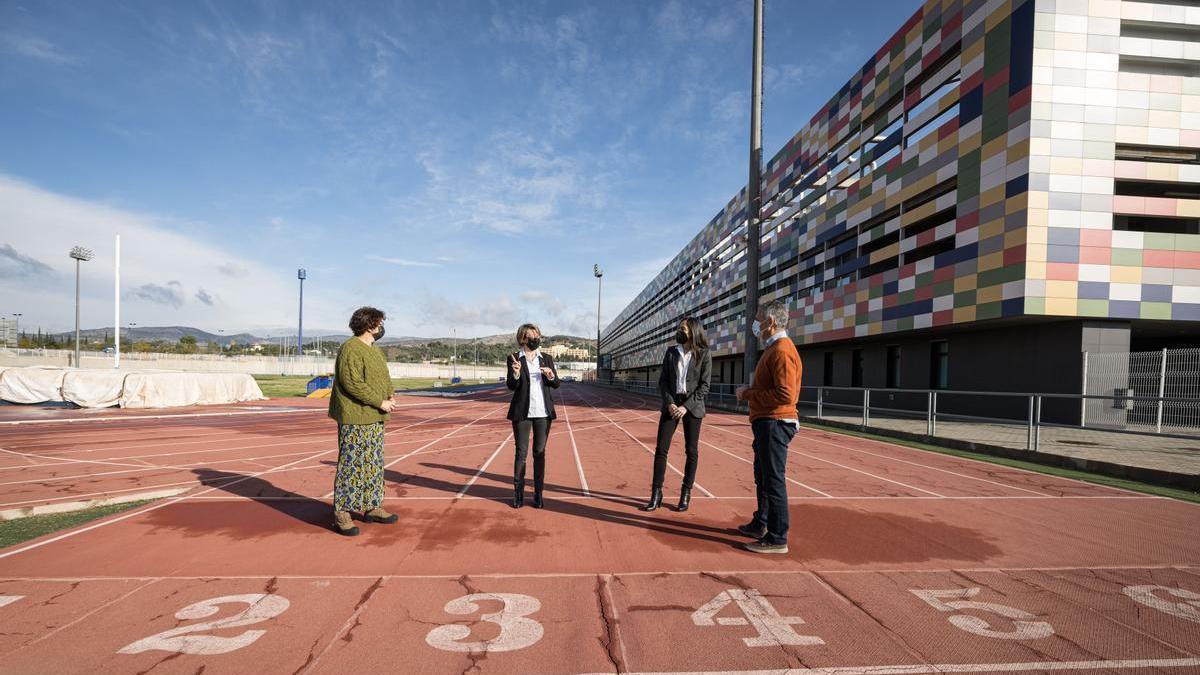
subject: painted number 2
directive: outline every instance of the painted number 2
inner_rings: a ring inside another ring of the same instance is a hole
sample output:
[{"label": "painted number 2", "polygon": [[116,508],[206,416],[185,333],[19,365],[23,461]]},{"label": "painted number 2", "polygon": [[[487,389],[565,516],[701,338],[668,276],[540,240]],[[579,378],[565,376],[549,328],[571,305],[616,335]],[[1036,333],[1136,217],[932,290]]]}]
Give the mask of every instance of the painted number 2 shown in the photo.
[{"label": "painted number 2", "polygon": [[[1127,586],[1123,590],[1124,594],[1140,604],[1153,608],[1173,616],[1200,623],[1200,593],[1189,591],[1185,589],[1154,585]],[[1178,598],[1181,602],[1173,602],[1169,597]]]},{"label": "painted number 2", "polygon": [[193,655],[214,655],[228,653],[248,646],[264,635],[266,630],[249,630],[232,637],[197,634],[202,631],[225,629],[255,624],[278,616],[288,609],[289,601],[278,595],[257,593],[224,596],[195,603],[176,612],[175,617],[181,620],[196,620],[211,616],[220,611],[219,606],[225,604],[246,604],[246,609],[228,617],[173,629],[139,640],[119,650],[119,654],[136,654],[153,650],[158,650]]},{"label": "painted number 2", "polygon": [[[698,626],[742,626],[748,623],[758,632],[758,636],[742,638],[746,645],[752,647],[788,645],[820,645],[825,643],[820,637],[797,634],[791,626],[806,623],[799,616],[781,616],[765,597],[756,589],[729,589],[719,594],[692,614],[693,623]],[[745,617],[716,617],[729,603],[735,603]]]},{"label": "painted number 2", "polygon": [[[955,613],[947,619],[951,624],[967,632],[985,637],[1018,640],[1040,639],[1054,635],[1054,629],[1048,622],[1037,620],[1036,616],[1026,611],[998,604],[971,600],[980,593],[980,588],[964,588],[944,590],[929,590],[911,589],[912,593],[939,611]],[[994,630],[988,622],[983,619],[958,612],[969,610],[991,613],[1012,620],[1015,628],[1011,631]]]},{"label": "painted number 2", "polygon": [[459,624],[442,625],[431,630],[426,637],[427,644],[438,649],[457,652],[501,652],[519,650],[537,643],[543,637],[544,629],[539,622],[528,617],[541,609],[541,603],[536,599],[527,595],[500,593],[476,593],[450,601],[443,609],[448,613],[458,615],[470,615],[480,612],[479,601],[497,601],[502,604],[499,612],[483,614],[480,620],[496,624],[500,630],[499,636],[486,641],[464,642],[471,634],[470,627]]}]

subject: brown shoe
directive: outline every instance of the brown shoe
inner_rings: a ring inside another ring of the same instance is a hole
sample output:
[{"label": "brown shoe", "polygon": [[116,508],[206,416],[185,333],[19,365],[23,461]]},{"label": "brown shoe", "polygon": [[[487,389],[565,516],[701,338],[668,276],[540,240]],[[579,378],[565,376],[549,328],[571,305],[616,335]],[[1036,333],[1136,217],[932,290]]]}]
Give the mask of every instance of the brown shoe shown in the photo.
[{"label": "brown shoe", "polygon": [[344,536],[357,536],[360,530],[353,523],[350,513],[346,511],[335,511],[333,529],[338,533]]},{"label": "brown shoe", "polygon": [[365,522],[388,524],[394,524],[398,519],[397,514],[390,514],[381,507],[366,512],[363,517]]}]

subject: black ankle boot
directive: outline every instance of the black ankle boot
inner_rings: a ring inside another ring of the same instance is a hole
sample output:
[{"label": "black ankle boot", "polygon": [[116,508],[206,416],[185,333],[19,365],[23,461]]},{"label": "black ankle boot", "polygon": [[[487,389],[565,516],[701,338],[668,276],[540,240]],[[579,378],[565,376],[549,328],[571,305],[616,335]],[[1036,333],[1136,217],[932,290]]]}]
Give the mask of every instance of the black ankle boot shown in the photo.
[{"label": "black ankle boot", "polygon": [[651,496],[648,503],[640,507],[640,510],[648,512],[657,510],[660,506],[662,501],[662,488],[653,488]]},{"label": "black ankle boot", "polygon": [[514,496],[512,502],[512,508],[518,509],[523,507],[524,503],[524,481],[515,483],[514,489]]},{"label": "black ankle boot", "polygon": [[544,507],[543,494],[541,490],[535,490],[532,503],[532,506],[537,509],[541,509]]},{"label": "black ankle boot", "polygon": [[690,504],[691,488],[684,488],[681,492],[677,510],[680,512],[684,512],[688,510]]}]

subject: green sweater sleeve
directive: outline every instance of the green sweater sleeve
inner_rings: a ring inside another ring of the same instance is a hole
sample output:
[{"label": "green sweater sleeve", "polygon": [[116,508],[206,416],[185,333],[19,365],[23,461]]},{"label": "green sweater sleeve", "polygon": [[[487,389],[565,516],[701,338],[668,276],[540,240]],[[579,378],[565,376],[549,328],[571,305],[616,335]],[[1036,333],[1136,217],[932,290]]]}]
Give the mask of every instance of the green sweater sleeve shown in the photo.
[{"label": "green sweater sleeve", "polygon": [[345,354],[339,360],[335,377],[347,395],[358,403],[376,408],[381,404],[383,400],[374,400],[371,390],[366,381],[366,363],[362,354],[355,350]]}]

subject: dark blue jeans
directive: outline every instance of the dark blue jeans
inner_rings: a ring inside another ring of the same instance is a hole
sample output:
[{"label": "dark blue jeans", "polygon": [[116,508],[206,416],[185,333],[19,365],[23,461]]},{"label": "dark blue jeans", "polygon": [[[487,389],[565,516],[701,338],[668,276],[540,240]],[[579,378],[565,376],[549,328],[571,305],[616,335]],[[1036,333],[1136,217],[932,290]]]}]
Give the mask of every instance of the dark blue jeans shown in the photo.
[{"label": "dark blue jeans", "polygon": [[766,543],[775,544],[786,544],[789,527],[789,519],[786,480],[786,467],[788,447],[796,432],[796,427],[780,420],[762,419],[752,421],[755,482],[756,486],[757,508],[753,519],[756,526],[767,528]]}]

